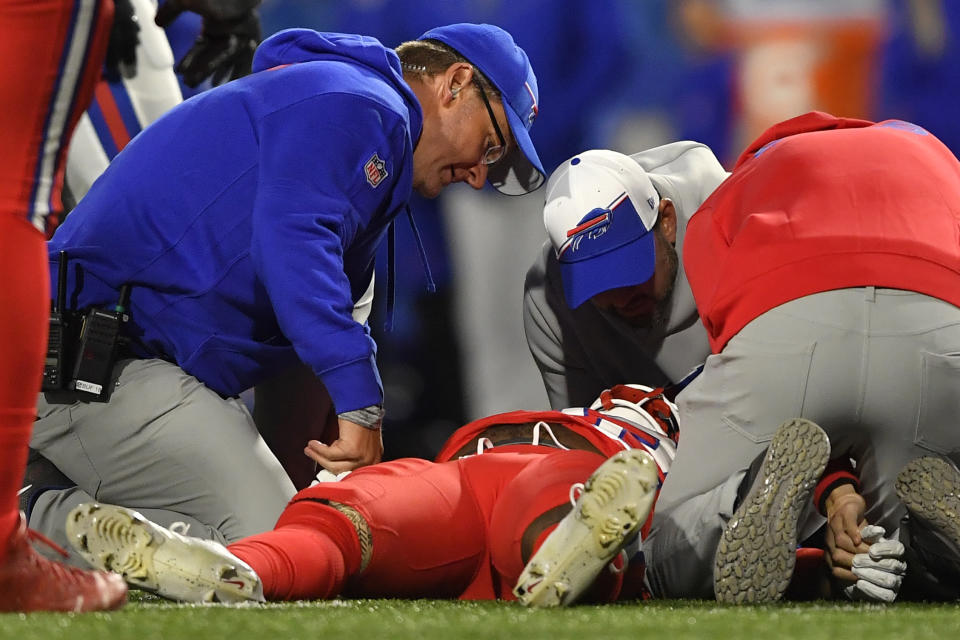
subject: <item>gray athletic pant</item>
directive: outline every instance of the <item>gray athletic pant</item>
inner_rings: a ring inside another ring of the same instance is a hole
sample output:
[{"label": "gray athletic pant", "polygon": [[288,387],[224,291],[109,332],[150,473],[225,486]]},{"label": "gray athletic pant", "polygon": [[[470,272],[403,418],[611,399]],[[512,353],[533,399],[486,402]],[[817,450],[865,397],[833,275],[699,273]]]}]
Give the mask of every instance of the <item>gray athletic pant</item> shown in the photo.
[{"label": "gray athletic pant", "polygon": [[[868,287],[825,292],[792,301],[761,315],[741,330],[719,354],[708,357],[703,373],[678,396],[681,429],[677,455],[659,497],[650,536],[644,543],[648,575],[654,594],[664,597],[712,597],[712,561],[719,537],[732,512],[738,484],[750,462],[764,451],[779,425],[786,420],[800,416],[818,423],[831,438],[832,458],[848,455],[856,459],[869,521],[894,532],[904,511],[896,498],[893,483],[903,465],[920,455],[947,454],[960,448],[960,308],[931,297],[905,291]],[[811,507],[801,519],[800,539],[814,532],[824,521]]]},{"label": "gray athletic pant", "polygon": [[[238,398],[224,399],[177,366],[161,360],[125,360],[115,365],[115,385],[109,403],[59,402],[56,393],[40,394],[38,401],[38,418],[33,429],[31,444],[77,484],[76,488],[42,492],[33,508],[29,525],[69,550],[64,529],[68,512],[79,503],[96,501],[132,507],[165,527],[177,521],[190,524],[189,534],[226,543],[271,529],[296,489],[259,434],[249,412]],[[79,565],[85,562],[74,554],[71,561]]]}]

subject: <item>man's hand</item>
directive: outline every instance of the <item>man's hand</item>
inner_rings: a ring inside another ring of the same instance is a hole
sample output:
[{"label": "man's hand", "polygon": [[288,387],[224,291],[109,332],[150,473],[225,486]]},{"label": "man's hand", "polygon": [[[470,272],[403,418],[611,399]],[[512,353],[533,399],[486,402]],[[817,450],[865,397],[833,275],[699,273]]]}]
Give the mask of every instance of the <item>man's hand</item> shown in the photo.
[{"label": "man's hand", "polygon": [[866,505],[863,498],[852,485],[843,485],[834,489],[826,499],[826,515],[827,519],[826,540],[826,560],[833,576],[839,580],[854,583],[858,578],[851,572],[853,559],[856,554],[867,553],[870,547],[862,540],[860,529],[865,523],[864,516]]},{"label": "man's hand", "polygon": [[885,531],[882,527],[867,524],[864,518],[866,504],[862,496],[850,485],[843,485],[833,490],[826,500],[827,522],[826,538],[827,552],[825,557],[832,574],[839,581],[846,584],[842,591],[851,599],[873,600],[890,603],[895,600],[906,569],[906,563],[901,560],[905,549],[901,543],[884,538]]},{"label": "man's hand", "polygon": [[190,10],[203,16],[203,31],[192,47],[177,65],[176,71],[180,73],[188,86],[195,87],[209,77],[214,85],[250,74],[254,52],[261,39],[260,17],[255,9],[260,0],[167,0],[158,10],[155,21],[160,27],[167,27],[183,10]]},{"label": "man's hand", "polygon": [[344,419],[339,418],[339,438],[328,446],[316,440],[309,441],[304,453],[330,472],[337,474],[379,462],[383,453],[382,430],[366,428]]}]

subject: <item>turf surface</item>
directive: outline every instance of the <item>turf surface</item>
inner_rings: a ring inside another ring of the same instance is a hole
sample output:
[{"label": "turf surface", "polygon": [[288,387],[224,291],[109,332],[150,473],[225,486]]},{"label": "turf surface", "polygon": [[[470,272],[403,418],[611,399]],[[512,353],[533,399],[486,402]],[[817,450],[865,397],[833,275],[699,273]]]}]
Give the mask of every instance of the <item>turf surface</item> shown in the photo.
[{"label": "turf surface", "polygon": [[515,604],[481,602],[370,600],[338,600],[325,602],[276,604],[235,607],[178,605],[134,593],[131,602],[121,611],[104,614],[0,614],[0,639],[55,638],[78,640],[134,639],[139,640],[249,638],[312,640],[371,640],[375,638],[457,639],[464,638],[576,638],[580,640],[627,638],[634,640],[678,640],[690,638],[757,638],[761,639],[828,638],[839,640],[893,638],[960,638],[960,605],[922,605],[901,603],[890,607],[855,603],[796,603],[758,607],[729,607],[710,602],[679,601],[575,607],[561,610],[529,610]]}]

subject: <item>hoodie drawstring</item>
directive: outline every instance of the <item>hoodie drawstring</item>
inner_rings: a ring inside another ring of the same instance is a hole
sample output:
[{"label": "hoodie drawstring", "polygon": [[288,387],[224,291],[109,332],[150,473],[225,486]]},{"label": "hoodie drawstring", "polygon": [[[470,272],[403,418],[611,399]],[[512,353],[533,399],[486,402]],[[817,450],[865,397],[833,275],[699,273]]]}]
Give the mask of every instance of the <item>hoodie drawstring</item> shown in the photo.
[{"label": "hoodie drawstring", "polygon": [[423,265],[427,283],[426,288],[428,292],[432,293],[436,292],[436,285],[432,278],[432,274],[428,263],[428,259],[425,250],[420,234],[415,222],[411,209],[406,205],[406,210],[408,218],[415,240],[420,258]]},{"label": "hoodie drawstring", "polygon": [[388,332],[392,331],[395,300],[395,238],[396,234],[395,221],[391,220],[388,231],[387,281],[386,286],[386,320],[384,324],[384,331]]},{"label": "hoodie drawstring", "polygon": [[[383,329],[388,332],[392,331],[395,305],[395,267],[396,233],[395,221],[391,220],[388,231],[388,240],[386,308],[387,318]],[[431,293],[436,292],[436,286],[432,276],[424,246],[410,207],[406,204],[405,208],[410,225],[424,270],[427,281],[426,290]]]}]

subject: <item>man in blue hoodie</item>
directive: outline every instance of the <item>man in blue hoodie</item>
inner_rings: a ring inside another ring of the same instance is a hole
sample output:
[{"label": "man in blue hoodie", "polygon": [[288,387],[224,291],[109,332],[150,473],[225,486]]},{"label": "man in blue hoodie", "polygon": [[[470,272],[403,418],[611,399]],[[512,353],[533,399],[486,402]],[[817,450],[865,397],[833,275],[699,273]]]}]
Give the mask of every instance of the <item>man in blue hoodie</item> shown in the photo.
[{"label": "man in blue hoodie", "polygon": [[366,317],[376,249],[414,190],[431,198],[452,182],[466,182],[478,190],[488,181],[501,192],[519,194],[538,188],[544,174],[528,133],[538,112],[536,80],[526,55],[505,31],[489,25],[459,24],[433,29],[392,51],[370,37],[288,29],[266,40],[256,52],[253,74],[185,101],[148,127],[121,152],[49,243],[52,276],[56,282],[61,250],[68,254],[64,280],[67,309],[129,314],[119,332],[129,340],[110,377],[97,381],[67,374],[69,390],[41,394],[32,445],[77,485],[64,490],[33,491],[30,525],[64,543],[63,519],[74,505],[94,499],[135,507],[162,524],[187,523],[192,534],[228,542],[271,528],[295,489],[275,456],[269,450],[236,395],[306,364],[337,415],[338,437],[328,446],[312,440],[307,454],[332,473],[377,462],[382,454],[383,392]]}]

